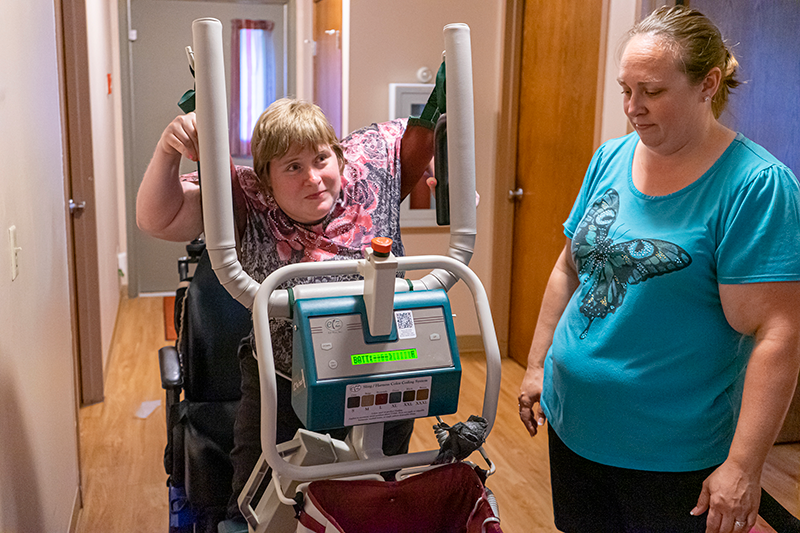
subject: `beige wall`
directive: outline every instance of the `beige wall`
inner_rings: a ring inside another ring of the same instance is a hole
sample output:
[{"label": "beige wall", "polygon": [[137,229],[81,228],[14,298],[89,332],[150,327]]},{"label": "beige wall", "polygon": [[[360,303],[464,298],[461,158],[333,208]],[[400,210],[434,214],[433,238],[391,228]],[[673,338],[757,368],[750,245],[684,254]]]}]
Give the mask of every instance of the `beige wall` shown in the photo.
[{"label": "beige wall", "polygon": [[[120,161],[122,157],[119,145],[121,130],[118,113],[118,82],[118,33],[111,23],[117,19],[117,8],[115,0],[86,0],[88,53],[89,57],[89,84],[91,104],[95,201],[97,226],[98,262],[102,352],[104,370],[107,363],[120,297],[120,278],[118,274],[118,253],[126,248],[120,237],[120,221],[124,215],[124,209],[120,212],[118,189],[123,178],[120,174]],[[112,92],[108,92],[108,74],[112,74]]]},{"label": "beige wall", "polygon": [[605,71],[604,82],[604,92],[602,102],[602,114],[599,144],[613,138],[622,136],[627,133],[628,123],[627,118],[623,111],[621,90],[617,80],[619,65],[619,46],[630,27],[636,22],[637,4],[638,0],[609,0],[609,16],[604,67]]},{"label": "beige wall", "polygon": [[[349,0],[350,22],[349,43],[348,114],[350,130],[388,118],[388,84],[394,82],[417,82],[416,71],[424,65],[435,72],[440,62],[443,43],[441,29],[446,23],[463,22],[471,27],[475,105],[477,189],[482,198],[478,211],[478,237],[475,256],[470,265],[482,280],[494,305],[503,305],[508,296],[491,294],[493,289],[504,284],[492,284],[493,276],[507,276],[511,269],[493,263],[493,253],[498,246],[509,246],[507,242],[492,243],[492,235],[511,235],[511,220],[505,211],[495,213],[495,204],[504,200],[497,197],[495,168],[498,137],[498,118],[501,112],[503,49],[506,0],[441,0],[434,2],[423,0]],[[637,0],[609,0],[605,63],[599,142],[626,134],[627,122],[621,108],[621,99],[616,80],[617,72],[616,48],[621,36],[635,20]],[[403,234],[407,254],[445,252],[448,242],[447,229],[425,229],[407,228]],[[468,291],[458,285],[451,294],[459,335],[475,335],[479,332]],[[495,322],[508,320],[508,309],[493,309]],[[498,323],[501,347],[505,345],[506,323]],[[495,231],[494,224],[508,227],[508,231]]]},{"label": "beige wall", "polygon": [[[0,26],[0,143],[0,301],[0,532],[30,531],[67,532],[78,491],[78,467],[75,378],[73,368],[66,235],[66,213],[54,5],[53,0],[27,0],[23,2],[4,2]],[[7,227],[16,225],[19,235],[19,276],[12,282]]]},{"label": "beige wall", "polygon": [[[349,65],[349,130],[389,118],[389,83],[418,83],[415,72],[424,65],[436,73],[444,46],[442,30],[447,23],[465,23],[470,26],[473,62],[476,141],[476,187],[481,196],[481,204],[478,210],[478,238],[474,258],[470,265],[489,291],[492,274],[494,166],[496,154],[497,123],[500,105],[504,10],[505,0],[350,0]],[[402,234],[407,254],[446,253],[449,239],[446,229],[423,230],[409,229]],[[456,327],[458,335],[477,335],[479,329],[468,290],[460,283],[451,293],[451,303],[456,314]]]}]

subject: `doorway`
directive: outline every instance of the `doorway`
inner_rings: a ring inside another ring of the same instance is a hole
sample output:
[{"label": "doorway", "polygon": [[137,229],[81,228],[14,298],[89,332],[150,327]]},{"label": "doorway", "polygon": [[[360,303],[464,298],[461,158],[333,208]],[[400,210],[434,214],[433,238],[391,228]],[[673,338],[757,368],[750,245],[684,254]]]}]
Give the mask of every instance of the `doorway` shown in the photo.
[{"label": "doorway", "polygon": [[313,34],[315,43],[314,66],[314,102],[322,109],[335,131],[337,138],[343,137],[342,123],[342,0],[315,0],[313,11]]},{"label": "doorway", "polygon": [[522,189],[515,199],[513,250],[511,273],[512,287],[510,298],[508,351],[510,356],[525,366],[543,295],[550,273],[565,242],[561,224],[566,220],[594,150],[600,55],[603,43],[603,25],[607,2],[525,0],[523,9],[518,129],[515,190]]},{"label": "doorway", "polygon": [[[121,48],[123,68],[123,87],[126,166],[126,193],[129,275],[129,296],[134,297],[142,293],[173,293],[177,285],[177,258],[186,255],[185,243],[166,242],[146,235],[137,228],[135,221],[135,198],[143,175],[163,130],[172,119],[181,112],[176,103],[185,91],[194,87],[184,48],[192,44],[192,20],[203,17],[213,17],[223,22],[223,37],[226,72],[230,74],[231,19],[268,20],[274,22],[273,41],[275,46],[277,93],[278,98],[294,93],[294,79],[289,74],[294,68],[294,28],[289,22],[294,16],[289,7],[295,3],[287,1],[254,3],[214,2],[199,0],[121,0]],[[191,172],[197,168],[193,163],[183,160],[180,173]],[[251,164],[250,160],[237,160],[236,164]],[[227,91],[230,98],[230,78]]]}]

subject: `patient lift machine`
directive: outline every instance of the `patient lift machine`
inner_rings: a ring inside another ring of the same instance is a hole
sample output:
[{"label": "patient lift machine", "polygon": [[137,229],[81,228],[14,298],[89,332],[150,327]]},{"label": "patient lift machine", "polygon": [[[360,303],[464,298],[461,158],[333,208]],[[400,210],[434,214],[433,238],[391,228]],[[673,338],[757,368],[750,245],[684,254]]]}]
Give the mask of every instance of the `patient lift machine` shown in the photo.
[{"label": "patient lift machine", "polygon": [[[500,384],[500,355],[486,292],[477,276],[466,266],[471,258],[476,234],[474,132],[471,58],[469,28],[461,23],[444,27],[447,91],[447,147],[450,182],[451,238],[447,256],[394,257],[390,244],[376,238],[361,260],[293,264],[275,271],[259,286],[241,268],[235,250],[221,23],[214,19],[197,19],[193,24],[198,137],[203,171],[202,197],[207,251],[221,284],[253,313],[262,400],[261,429],[262,457],[239,501],[251,531],[345,531],[330,522],[327,529],[308,529],[294,519],[293,496],[316,480],[343,478],[380,478],[376,473],[399,470],[398,480],[431,468],[439,450],[387,457],[381,452],[383,422],[455,413],[457,409],[461,370],[447,290],[462,279],[472,294],[483,339],[487,368],[482,414],[488,435],[495,418]],[[276,383],[269,323],[270,317],[292,318],[294,326],[292,405],[308,431],[300,431],[293,441],[276,446]],[[296,277],[359,273],[364,281],[294,286],[291,290],[277,290],[283,283]],[[351,435],[345,443],[313,432],[352,425]],[[273,483],[257,503],[255,494],[270,466]],[[419,280],[397,279],[397,271],[432,270]],[[500,531],[497,518],[488,518],[476,531]]]}]

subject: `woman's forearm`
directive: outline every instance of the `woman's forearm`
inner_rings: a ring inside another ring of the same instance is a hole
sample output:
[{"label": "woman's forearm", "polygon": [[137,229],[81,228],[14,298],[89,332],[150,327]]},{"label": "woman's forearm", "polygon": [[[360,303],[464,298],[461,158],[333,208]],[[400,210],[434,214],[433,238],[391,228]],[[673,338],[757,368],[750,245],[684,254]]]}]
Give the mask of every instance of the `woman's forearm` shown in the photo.
[{"label": "woman's forearm", "polygon": [[180,153],[165,149],[160,142],[146,171],[137,196],[136,214],[138,227],[150,235],[167,240],[182,241],[191,240],[202,232],[202,220],[199,188],[195,183],[181,182],[179,178]]},{"label": "woman's forearm", "polygon": [[551,274],[545,291],[528,357],[528,368],[543,368],[544,360],[552,342],[556,326],[570,299],[579,285],[579,280],[571,259],[569,258],[570,250],[569,240],[561,253]]},{"label": "woman's forearm", "polygon": [[401,198],[405,198],[415,187],[429,165],[434,155],[433,131],[421,126],[408,126],[402,138],[400,153],[401,163]]},{"label": "woman's forearm", "polygon": [[559,320],[580,282],[570,255],[571,243],[568,239],[549,278],[543,299],[528,357],[528,365],[520,387],[518,399],[520,418],[530,435],[535,436],[545,419],[540,403],[544,385],[544,361],[552,343],[555,330]]},{"label": "woman's forearm", "polygon": [[794,392],[800,368],[800,319],[795,306],[800,299],[800,282],[774,282],[719,286],[722,306],[729,324],[740,333],[753,336],[755,342],[747,366],[739,419],[728,458],[744,469],[759,471],[777,435]]},{"label": "woman's forearm", "polygon": [[751,355],[746,373],[740,416],[728,458],[746,471],[759,475],[768,454],[779,432],[796,387],[800,363],[797,335],[789,332],[782,333],[766,333],[762,339],[758,339]]}]

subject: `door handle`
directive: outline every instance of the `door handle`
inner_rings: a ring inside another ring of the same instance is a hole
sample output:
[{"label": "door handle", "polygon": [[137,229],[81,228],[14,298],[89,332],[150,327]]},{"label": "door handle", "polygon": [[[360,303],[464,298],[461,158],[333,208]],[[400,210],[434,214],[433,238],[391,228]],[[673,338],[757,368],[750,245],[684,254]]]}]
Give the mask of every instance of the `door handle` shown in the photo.
[{"label": "door handle", "polygon": [[509,190],[508,193],[508,200],[514,202],[522,199],[524,192],[522,188],[518,188],[515,190]]},{"label": "door handle", "polygon": [[85,210],[86,206],[86,202],[81,202],[76,204],[73,200],[74,199],[70,199],[69,202],[69,210],[70,214],[74,214],[77,212],[81,212]]}]

